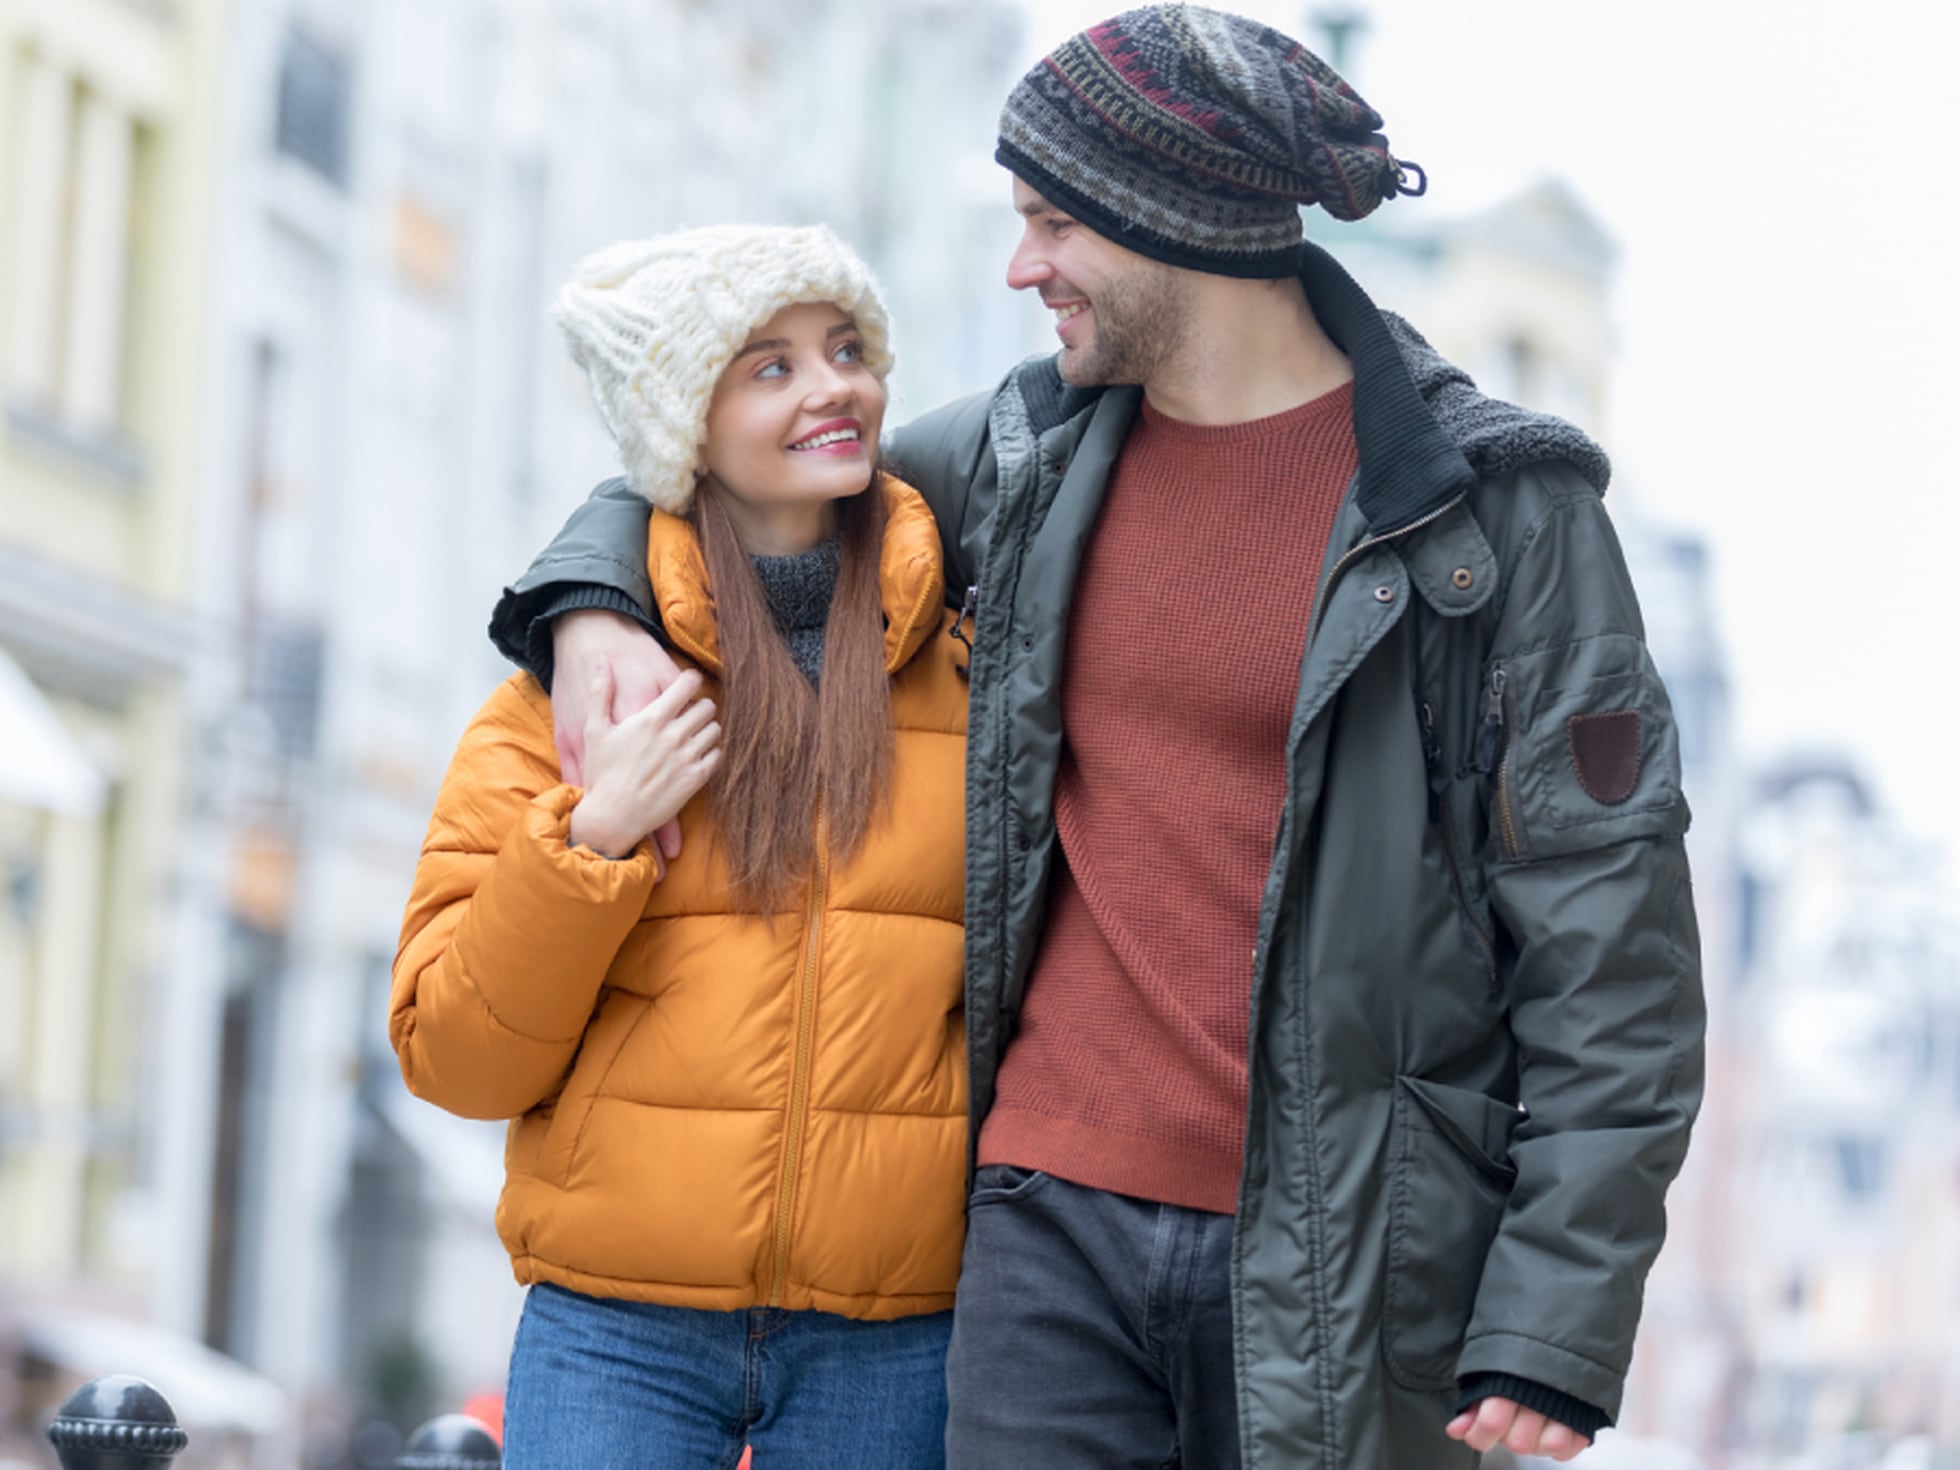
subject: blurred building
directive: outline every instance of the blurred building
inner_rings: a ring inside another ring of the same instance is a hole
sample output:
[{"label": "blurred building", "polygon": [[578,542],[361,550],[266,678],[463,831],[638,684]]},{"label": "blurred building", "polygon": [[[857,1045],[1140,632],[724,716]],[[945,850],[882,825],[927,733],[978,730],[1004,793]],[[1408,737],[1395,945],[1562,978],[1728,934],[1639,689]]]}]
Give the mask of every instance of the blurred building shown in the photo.
[{"label": "blurred building", "polygon": [[207,1437],[276,1431],[286,1413],[280,1394],[191,1342],[131,1325],[153,1314],[168,1267],[148,1229],[182,1165],[173,1113],[155,1106],[182,1040],[178,960],[186,939],[210,928],[206,863],[184,781],[186,744],[216,667],[203,616],[202,434],[214,401],[204,334],[215,252],[222,8],[209,0],[69,0],[0,7],[0,1402],[0,1456],[16,1431],[37,1431],[56,1396],[79,1376],[120,1368],[152,1372],[182,1399],[186,1420]]},{"label": "blurred building", "polygon": [[1736,1024],[1744,1039],[1748,1147],[1737,1154],[1736,1229],[1749,1243],[1733,1263],[1747,1331],[1737,1402],[1738,1438],[1787,1452],[1838,1435],[1928,1436],[1960,1446],[1960,1011],[1960,903],[1944,853],[1909,835],[1875,801],[1855,765],[1839,757],[1791,757],[1761,773],[1742,828],[1744,970]]}]

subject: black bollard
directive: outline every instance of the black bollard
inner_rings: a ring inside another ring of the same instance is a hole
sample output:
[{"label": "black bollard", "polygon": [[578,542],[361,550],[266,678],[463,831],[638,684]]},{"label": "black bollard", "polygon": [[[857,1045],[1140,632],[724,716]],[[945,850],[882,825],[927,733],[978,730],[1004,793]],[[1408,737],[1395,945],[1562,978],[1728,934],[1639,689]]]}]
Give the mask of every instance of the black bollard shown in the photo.
[{"label": "black bollard", "polygon": [[188,1434],[178,1425],[173,1410],[161,1393],[145,1380],[129,1375],[112,1375],[86,1382],[65,1401],[47,1432],[63,1470],[155,1470],[172,1462],[188,1444]]},{"label": "black bollard", "polygon": [[414,1431],[395,1462],[395,1470],[498,1470],[502,1463],[501,1448],[486,1427],[475,1419],[463,1414],[446,1414],[429,1421]]}]

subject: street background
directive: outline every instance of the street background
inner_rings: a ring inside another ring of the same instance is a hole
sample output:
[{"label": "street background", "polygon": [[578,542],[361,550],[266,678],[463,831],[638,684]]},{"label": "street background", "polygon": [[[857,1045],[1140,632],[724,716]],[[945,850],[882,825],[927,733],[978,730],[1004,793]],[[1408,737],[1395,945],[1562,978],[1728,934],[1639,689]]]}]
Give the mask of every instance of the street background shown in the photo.
[{"label": "street background", "polygon": [[[830,222],[880,272],[896,322],[896,423],[1054,347],[1048,314],[1001,279],[1018,227],[992,148],[1000,100],[1029,64],[1106,7],[1052,0],[0,0],[0,1470],[53,1465],[40,1431],[68,1387],[111,1370],[150,1377],[194,1433],[185,1468],[383,1465],[404,1428],[468,1402],[492,1413],[520,1297],[491,1229],[502,1129],[454,1120],[406,1097],[384,1034],[388,969],[423,823],[459,730],[505,670],[482,634],[492,601],[615,458],[543,307],[576,258],[610,240],[714,221]],[[1948,424],[1958,308],[1946,165],[1955,130],[1946,76],[1960,28],[1953,6],[1665,0],[1374,0],[1348,5],[1240,3],[1336,61],[1432,185],[1351,227],[1310,212],[1308,231],[1491,392],[1569,416],[1607,443],[1617,467],[1609,497],[1682,727],[1711,1012],[1710,1094],[1651,1289],[1625,1415],[1587,1459],[1602,1470],[1917,1470],[1960,1466],[1960,882],[1955,875],[1950,561],[1960,537]]]}]

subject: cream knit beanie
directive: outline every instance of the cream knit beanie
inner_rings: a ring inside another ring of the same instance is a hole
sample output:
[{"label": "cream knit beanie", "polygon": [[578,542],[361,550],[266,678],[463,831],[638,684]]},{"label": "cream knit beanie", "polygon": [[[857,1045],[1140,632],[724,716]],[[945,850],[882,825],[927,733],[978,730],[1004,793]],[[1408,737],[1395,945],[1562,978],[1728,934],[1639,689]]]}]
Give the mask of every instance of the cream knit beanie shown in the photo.
[{"label": "cream knit beanie", "polygon": [[852,317],[863,337],[863,362],[882,382],[892,365],[887,314],[869,267],[826,227],[728,226],[687,230],[606,247],[581,261],[554,301],[553,316],[565,333],[573,358],[586,370],[597,407],[619,447],[629,481],[636,491],[664,511],[686,514],[700,473],[708,405],[720,376],[752,332],[788,305],[831,302]]}]

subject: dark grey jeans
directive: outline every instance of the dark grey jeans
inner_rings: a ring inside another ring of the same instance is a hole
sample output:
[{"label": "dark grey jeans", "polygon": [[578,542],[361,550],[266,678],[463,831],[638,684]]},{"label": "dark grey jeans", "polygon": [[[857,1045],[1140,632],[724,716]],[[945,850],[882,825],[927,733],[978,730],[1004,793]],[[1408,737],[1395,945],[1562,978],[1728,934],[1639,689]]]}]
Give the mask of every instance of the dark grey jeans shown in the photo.
[{"label": "dark grey jeans", "polygon": [[1229,1285],[1232,1217],[1111,1194],[1027,1170],[989,1165],[976,1174],[949,1354],[948,1470],[1028,1470],[1028,1466],[1105,1467],[1109,1470],[1235,1470],[1239,1464]]}]

